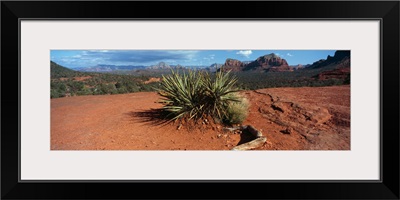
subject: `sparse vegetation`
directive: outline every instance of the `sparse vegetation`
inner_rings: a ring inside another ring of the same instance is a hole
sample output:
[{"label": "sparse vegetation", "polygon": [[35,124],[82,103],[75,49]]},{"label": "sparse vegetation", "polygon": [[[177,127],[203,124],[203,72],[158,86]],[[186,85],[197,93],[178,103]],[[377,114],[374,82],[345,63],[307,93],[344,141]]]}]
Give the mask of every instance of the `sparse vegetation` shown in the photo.
[{"label": "sparse vegetation", "polygon": [[[55,98],[82,95],[92,95],[121,94],[148,91],[155,91],[160,86],[159,82],[144,83],[152,77],[165,77],[180,75],[178,76],[188,75],[193,72],[198,75],[207,74],[211,77],[215,77],[219,73],[213,73],[206,70],[197,70],[191,71],[188,69],[181,69],[173,73],[165,69],[161,70],[139,70],[143,73],[139,73],[138,70],[132,71],[127,71],[122,74],[122,72],[114,72],[119,74],[102,73],[84,72],[80,72],[69,69],[59,65],[51,61],[51,98]],[[297,70],[292,72],[251,72],[253,71],[229,73],[235,77],[235,86],[237,90],[252,90],[265,88],[286,87],[317,87],[339,85],[350,84],[350,75],[345,79],[330,79],[320,80],[314,77],[322,72],[337,69],[334,65],[322,68],[308,69]],[[149,72],[148,75],[142,75],[145,72]]]},{"label": "sparse vegetation", "polygon": [[335,68],[327,68],[323,69],[304,69],[291,72],[269,72],[265,73],[253,72],[239,72],[234,74],[238,79],[237,86],[242,90],[252,90],[265,88],[288,87],[318,87],[339,85],[343,85],[350,84],[349,79],[350,75],[348,76],[348,80],[331,78],[333,79],[320,80],[314,77],[320,73],[326,71],[334,69]]},{"label": "sparse vegetation", "polygon": [[119,94],[146,91],[155,91],[154,88],[158,86],[159,82],[145,83],[149,78],[145,76],[139,76],[123,75],[99,73],[85,72],[80,72],[69,69],[52,62],[51,63],[51,94],[50,98],[56,98],[69,96],[92,95]]},{"label": "sparse vegetation", "polygon": [[163,110],[171,120],[184,120],[188,121],[192,119],[196,121],[200,119],[206,119],[210,117],[217,122],[230,122],[237,118],[239,119],[243,117],[231,116],[234,114],[232,105],[236,102],[241,102],[244,98],[234,95],[238,91],[234,86],[237,81],[237,79],[228,72],[217,72],[213,77],[210,73],[198,71],[190,71],[187,73],[180,74],[176,72],[172,72],[172,75],[164,76],[158,93],[163,97],[160,102],[164,105]]},{"label": "sparse vegetation", "polygon": [[239,100],[240,101],[230,102],[228,106],[227,113],[226,117],[224,121],[228,124],[240,124],[247,118],[248,114],[249,107],[249,103],[248,99],[236,93],[234,94]]}]

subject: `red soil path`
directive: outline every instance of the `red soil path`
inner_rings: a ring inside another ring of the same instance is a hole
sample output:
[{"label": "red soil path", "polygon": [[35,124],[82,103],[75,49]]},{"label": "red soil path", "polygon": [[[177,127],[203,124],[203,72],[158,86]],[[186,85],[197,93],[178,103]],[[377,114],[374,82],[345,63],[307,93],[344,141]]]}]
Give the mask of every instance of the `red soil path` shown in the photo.
[{"label": "red soil path", "polygon": [[[183,126],[179,128],[179,124],[175,123],[163,124],[151,110],[163,106],[156,101],[160,98],[155,92],[145,92],[117,95],[91,96],[82,96],[51,99],[51,150],[229,150],[237,145],[252,140],[251,136],[245,133],[239,134],[224,130],[222,126],[201,124],[196,128]],[[250,101],[250,108],[249,115],[243,124],[253,126],[262,132],[267,138],[267,142],[261,147],[255,150],[350,150],[350,86],[334,86],[330,87],[308,88],[276,88],[242,92]]]}]

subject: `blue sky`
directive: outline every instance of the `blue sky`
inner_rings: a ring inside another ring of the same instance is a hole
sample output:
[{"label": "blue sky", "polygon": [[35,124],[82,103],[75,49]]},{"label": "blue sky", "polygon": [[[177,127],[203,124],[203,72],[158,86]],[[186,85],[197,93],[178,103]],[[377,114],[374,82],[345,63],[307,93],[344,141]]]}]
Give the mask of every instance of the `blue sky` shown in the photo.
[{"label": "blue sky", "polygon": [[237,59],[243,61],[252,61],[263,55],[274,53],[278,55],[287,61],[289,65],[306,64],[311,64],[320,59],[325,59],[329,55],[333,56],[336,50],[51,50],[50,54],[51,60],[61,65],[69,68],[86,67],[96,66],[100,64],[119,65],[142,65],[147,66],[156,64],[160,62],[165,62],[170,65],[175,65],[179,64],[183,66],[208,66],[214,63],[223,64],[227,58]]}]

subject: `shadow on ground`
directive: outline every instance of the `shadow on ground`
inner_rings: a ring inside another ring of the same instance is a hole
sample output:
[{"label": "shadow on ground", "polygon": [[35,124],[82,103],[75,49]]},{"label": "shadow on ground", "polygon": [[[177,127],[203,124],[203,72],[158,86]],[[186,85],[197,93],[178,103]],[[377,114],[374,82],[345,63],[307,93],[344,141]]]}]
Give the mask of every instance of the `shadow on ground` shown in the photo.
[{"label": "shadow on ground", "polygon": [[172,122],[168,116],[166,112],[161,109],[149,109],[151,110],[147,110],[135,112],[133,111],[126,113],[129,117],[131,117],[133,121],[141,123],[144,123],[157,126],[164,125],[166,125]]},{"label": "shadow on ground", "polygon": [[249,131],[245,130],[243,130],[243,131],[240,135],[240,141],[236,144],[239,145],[240,145],[251,141],[255,139],[256,139],[256,137],[252,135]]}]

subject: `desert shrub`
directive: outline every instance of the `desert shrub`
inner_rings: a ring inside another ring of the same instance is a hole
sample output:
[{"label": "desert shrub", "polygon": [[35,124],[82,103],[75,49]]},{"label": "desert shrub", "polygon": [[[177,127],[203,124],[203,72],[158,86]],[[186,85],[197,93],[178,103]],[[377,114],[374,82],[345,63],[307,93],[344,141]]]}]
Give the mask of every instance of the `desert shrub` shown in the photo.
[{"label": "desert shrub", "polygon": [[231,75],[230,72],[223,72],[221,71],[216,73],[215,77],[211,77],[208,73],[204,73],[202,77],[202,85],[205,90],[204,95],[205,93],[205,101],[204,105],[205,105],[206,114],[210,116],[219,120],[223,120],[227,115],[227,110],[230,103],[239,101],[238,95],[231,95],[238,91],[234,86],[237,81],[237,78]]},{"label": "desert shrub", "polygon": [[117,94],[117,90],[115,86],[115,84],[100,84],[100,86],[99,87],[95,87],[100,91],[97,93],[102,94]]},{"label": "desert shrub", "polygon": [[51,89],[50,93],[50,97],[53,98],[59,98],[60,97],[60,93],[56,90]]},{"label": "desert shrub", "polygon": [[191,71],[187,74],[180,75],[172,70],[172,74],[167,76],[163,76],[163,80],[161,83],[160,88],[158,92],[163,98],[160,102],[164,104],[163,109],[167,113],[167,117],[171,117],[173,119],[187,118],[190,119],[194,118],[199,119],[204,113],[205,90],[202,84],[202,76],[198,73],[193,72]]},{"label": "desert shrub", "polygon": [[[164,105],[162,110],[166,112],[168,117],[174,120],[197,120],[211,117],[216,121],[221,122],[234,112],[228,113],[228,108],[233,105],[232,102],[240,102],[241,98],[237,95],[232,95],[237,91],[234,86],[237,80],[237,79],[228,72],[218,72],[213,76],[206,72],[194,71],[190,71],[186,73],[180,73],[172,71],[171,74],[163,77],[158,90],[159,95],[163,97],[160,102]],[[229,116],[230,119],[235,117]]]},{"label": "desert shrub", "polygon": [[90,90],[92,89],[86,88],[85,88],[81,90],[76,92],[76,95],[91,95],[94,93]]},{"label": "desert shrub", "polygon": [[230,124],[240,124],[246,119],[248,115],[249,103],[248,99],[236,93],[233,93],[233,94],[239,101],[230,102],[227,109],[227,113],[225,119],[224,117],[224,122]]},{"label": "desert shrub", "polygon": [[350,74],[348,74],[343,83],[344,84],[350,84]]},{"label": "desert shrub", "polygon": [[128,90],[124,87],[119,87],[121,88],[117,88],[118,93],[121,94],[128,93]]},{"label": "desert shrub", "polygon": [[67,82],[67,85],[71,92],[75,93],[79,91],[84,89],[84,84],[83,82],[73,81],[71,80]]}]

